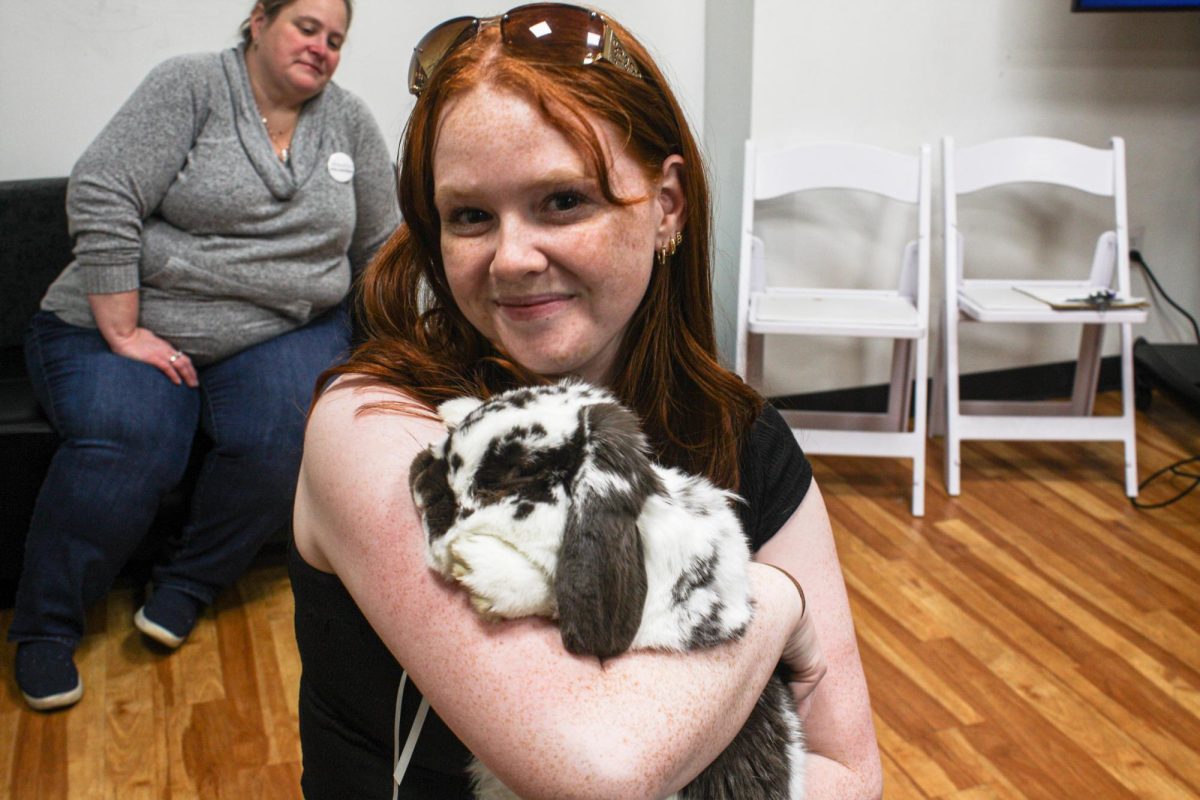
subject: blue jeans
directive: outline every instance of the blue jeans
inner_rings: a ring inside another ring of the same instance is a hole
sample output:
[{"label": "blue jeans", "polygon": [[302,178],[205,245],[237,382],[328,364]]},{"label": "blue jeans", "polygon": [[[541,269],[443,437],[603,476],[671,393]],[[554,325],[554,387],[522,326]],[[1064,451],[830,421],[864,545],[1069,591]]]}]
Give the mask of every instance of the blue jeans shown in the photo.
[{"label": "blue jeans", "polygon": [[25,558],[8,635],[9,641],[54,640],[75,647],[83,634],[86,608],[106,594],[114,580],[147,533],[162,497],[182,480],[198,428],[213,442],[205,457],[180,537],[172,541],[165,562],[155,566],[151,577],[156,586],[172,587],[210,605],[219,591],[237,580],[270,534],[290,521],[307,410],[317,375],[346,354],[349,338],[348,315],[340,308],[298,329],[198,369],[199,389],[175,385],[155,367],[113,354],[97,330],[68,325],[51,313],[38,312],[26,337],[26,360],[36,396],[62,440],[38,496],[27,537]]}]

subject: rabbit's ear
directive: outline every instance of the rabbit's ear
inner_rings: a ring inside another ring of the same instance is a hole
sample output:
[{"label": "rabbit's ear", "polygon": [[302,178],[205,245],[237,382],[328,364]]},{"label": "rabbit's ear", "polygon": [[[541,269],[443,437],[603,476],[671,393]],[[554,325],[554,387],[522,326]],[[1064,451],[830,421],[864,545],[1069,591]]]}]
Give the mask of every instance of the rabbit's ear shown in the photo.
[{"label": "rabbit's ear", "polygon": [[410,466],[409,475],[410,490],[422,515],[427,536],[430,542],[439,538],[447,532],[455,520],[458,510],[454,494],[449,485],[447,461],[436,457],[428,448],[418,452]]},{"label": "rabbit's ear", "polygon": [[629,648],[640,626],[647,589],[642,543],[637,522],[647,496],[662,487],[646,454],[645,440],[632,413],[613,402],[586,406],[579,413],[581,435],[575,438],[582,450],[582,462],[571,486],[571,502],[555,575],[555,589],[563,644],[570,653],[612,657]]},{"label": "rabbit's ear", "polygon": [[440,403],[436,410],[450,432],[455,430],[466,417],[483,404],[482,400],[472,397],[459,397]]}]

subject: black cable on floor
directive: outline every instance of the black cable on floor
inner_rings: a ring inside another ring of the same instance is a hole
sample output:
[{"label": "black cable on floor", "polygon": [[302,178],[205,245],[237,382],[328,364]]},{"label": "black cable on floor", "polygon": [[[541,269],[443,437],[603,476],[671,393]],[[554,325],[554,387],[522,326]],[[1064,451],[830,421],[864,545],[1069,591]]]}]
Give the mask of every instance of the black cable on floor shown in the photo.
[{"label": "black cable on floor", "polygon": [[[1191,463],[1200,463],[1200,456],[1192,456],[1176,462],[1155,472],[1139,485],[1139,492],[1151,483],[1164,475],[1187,478],[1192,480],[1191,485],[1182,490],[1172,498],[1161,502],[1148,504],[1139,502],[1137,498],[1131,498],[1132,506],[1143,510],[1160,508],[1173,504],[1200,486],[1200,474],[1186,471],[1181,469]],[[1134,249],[1129,252],[1129,259],[1140,266],[1150,280],[1152,285],[1167,302],[1190,321],[1199,344],[1200,342],[1200,329],[1195,318],[1172,299],[1161,286],[1138,250]]]},{"label": "black cable on floor", "polygon": [[1173,497],[1165,501],[1154,503],[1142,503],[1136,498],[1131,498],[1131,503],[1135,507],[1143,510],[1161,508],[1173,504],[1197,488],[1200,483],[1200,474],[1183,470],[1182,467],[1192,463],[1200,463],[1200,456],[1192,456],[1174,463],[1155,472],[1139,485],[1139,493],[1154,481],[1167,474],[1191,479],[1193,483]]}]

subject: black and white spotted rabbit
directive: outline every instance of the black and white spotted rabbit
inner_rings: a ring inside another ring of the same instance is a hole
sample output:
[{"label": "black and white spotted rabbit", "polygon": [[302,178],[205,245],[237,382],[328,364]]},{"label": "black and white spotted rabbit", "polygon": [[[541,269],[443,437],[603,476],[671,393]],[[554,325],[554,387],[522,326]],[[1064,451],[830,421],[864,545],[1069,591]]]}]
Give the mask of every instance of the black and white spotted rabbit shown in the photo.
[{"label": "black and white spotted rabbit", "polygon": [[[469,397],[449,401],[438,407],[450,436],[417,456],[411,468],[411,489],[424,521],[429,566],[469,590],[474,608],[489,618],[510,619],[533,615],[557,619],[567,651],[607,658],[636,647],[686,651],[741,637],[753,613],[747,578],[748,546],[730,502],[736,499],[704,479],[653,463],[637,418],[607,392],[575,381],[511,391],[484,402]],[[685,798],[800,798],[803,792],[803,736],[790,693],[779,677],[773,677],[736,740],[678,796]],[[473,763],[477,797],[489,800],[516,797],[477,760]]]}]

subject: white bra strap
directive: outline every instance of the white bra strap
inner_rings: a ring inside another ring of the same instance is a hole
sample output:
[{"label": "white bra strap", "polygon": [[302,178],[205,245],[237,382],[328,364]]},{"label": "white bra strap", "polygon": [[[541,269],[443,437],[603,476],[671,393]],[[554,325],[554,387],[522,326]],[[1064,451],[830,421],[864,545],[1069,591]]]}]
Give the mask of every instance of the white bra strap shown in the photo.
[{"label": "white bra strap", "polygon": [[399,786],[402,781],[411,760],[422,727],[429,709],[429,702],[422,696],[417,712],[402,752],[399,751],[399,733],[401,714],[401,708],[404,691],[407,681],[407,672],[403,671],[397,694],[394,722],[394,746],[393,750],[396,766],[393,775],[394,782],[393,793],[393,800],[397,800]]}]

